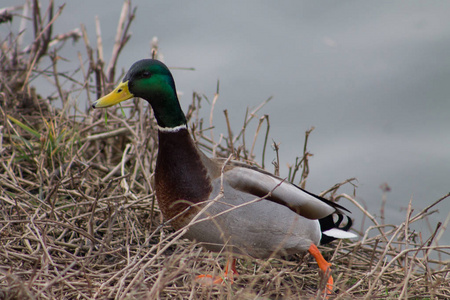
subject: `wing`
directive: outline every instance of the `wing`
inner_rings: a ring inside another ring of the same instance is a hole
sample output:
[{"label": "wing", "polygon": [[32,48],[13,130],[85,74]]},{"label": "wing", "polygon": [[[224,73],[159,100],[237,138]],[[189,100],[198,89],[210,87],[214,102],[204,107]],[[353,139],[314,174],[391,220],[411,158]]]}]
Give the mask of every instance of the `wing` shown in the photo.
[{"label": "wing", "polygon": [[297,186],[270,174],[262,170],[239,163],[232,162],[234,166],[228,169],[224,174],[225,179],[234,189],[260,197],[264,197],[268,200],[285,206],[302,216],[311,219],[320,219],[335,213],[341,213],[341,210],[349,211],[347,209],[335,203],[301,189]]}]

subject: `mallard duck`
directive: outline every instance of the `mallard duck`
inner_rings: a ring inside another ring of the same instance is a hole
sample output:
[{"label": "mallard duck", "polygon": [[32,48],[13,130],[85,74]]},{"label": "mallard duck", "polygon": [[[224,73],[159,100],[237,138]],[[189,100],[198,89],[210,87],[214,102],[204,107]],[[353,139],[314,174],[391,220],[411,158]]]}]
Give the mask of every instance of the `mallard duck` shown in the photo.
[{"label": "mallard duck", "polygon": [[[158,126],[159,147],[155,171],[155,187],[157,200],[163,216],[177,230],[187,225],[185,237],[201,244],[206,249],[217,252],[226,252],[232,255],[245,255],[257,258],[268,258],[277,255],[287,255],[308,251],[316,260],[320,269],[329,274],[330,265],[323,257],[316,246],[321,242],[329,242],[337,238],[351,238],[356,236],[346,231],[351,227],[352,220],[343,213],[348,210],[337,204],[306,191],[297,186],[258,168],[236,161],[215,158],[211,159],[198,149],[189,133],[186,118],[179,104],[174,80],[168,68],[162,62],[152,59],[144,59],[133,64],[121,83],[110,93],[93,103],[93,108],[103,108],[112,106],[130,98],[139,97],[148,101],[153,109]],[[233,258],[227,265],[226,272],[228,276],[237,273]],[[327,283],[330,291],[333,284],[333,278],[329,275]],[[222,278],[213,278],[215,283],[222,282]],[[208,274],[198,278],[211,278]],[[338,215],[338,220],[333,219],[333,215]],[[348,220],[341,226],[344,217]]]}]

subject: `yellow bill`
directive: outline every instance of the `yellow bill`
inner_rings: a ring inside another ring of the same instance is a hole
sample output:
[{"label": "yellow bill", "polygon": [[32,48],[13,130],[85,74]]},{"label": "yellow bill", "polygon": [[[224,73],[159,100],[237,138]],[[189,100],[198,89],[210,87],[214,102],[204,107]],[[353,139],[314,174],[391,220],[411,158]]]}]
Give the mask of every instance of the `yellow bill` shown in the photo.
[{"label": "yellow bill", "polygon": [[134,97],[134,96],[129,90],[128,85],[128,81],[124,82],[122,82],[110,93],[106,95],[94,102],[95,103],[91,106],[94,108],[104,108],[113,106],[121,102],[129,99]]}]

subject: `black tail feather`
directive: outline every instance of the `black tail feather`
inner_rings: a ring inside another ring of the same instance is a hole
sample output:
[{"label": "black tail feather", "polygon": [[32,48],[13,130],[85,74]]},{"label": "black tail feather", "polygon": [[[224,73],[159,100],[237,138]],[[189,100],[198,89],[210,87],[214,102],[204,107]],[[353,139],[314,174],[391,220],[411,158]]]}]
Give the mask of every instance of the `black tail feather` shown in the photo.
[{"label": "black tail feather", "polygon": [[[322,232],[335,228],[345,231],[348,231],[351,227],[353,222],[352,222],[351,218],[345,215],[339,214],[335,214],[338,216],[338,220],[334,222],[333,214],[321,219],[319,219],[319,220]],[[336,238],[322,234],[322,237],[320,243],[322,244],[326,244],[336,239]],[[340,227],[341,224],[344,219],[344,215],[347,218],[346,222],[344,226]]]}]

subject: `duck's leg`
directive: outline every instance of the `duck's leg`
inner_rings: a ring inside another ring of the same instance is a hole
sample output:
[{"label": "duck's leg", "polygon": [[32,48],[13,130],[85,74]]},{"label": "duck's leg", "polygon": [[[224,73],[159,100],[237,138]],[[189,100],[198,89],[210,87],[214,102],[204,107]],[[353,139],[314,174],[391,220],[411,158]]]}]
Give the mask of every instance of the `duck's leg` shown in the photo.
[{"label": "duck's leg", "polygon": [[227,281],[231,283],[231,285],[234,281],[233,278],[234,276],[238,276],[238,273],[236,269],[236,259],[235,259],[231,257],[229,258],[228,258],[225,270],[223,276],[219,276],[213,277],[212,275],[208,274],[204,274],[197,276],[196,281],[197,282],[203,285],[209,285],[222,284],[226,282]]},{"label": "duck's leg", "polygon": [[334,284],[333,278],[330,273],[331,273],[331,264],[326,261],[321,254],[318,248],[313,244],[311,244],[309,250],[308,250],[311,255],[315,258],[320,269],[324,272],[327,277],[328,275],[327,285],[324,291],[324,293],[328,295],[331,294],[333,287],[333,282]]}]

